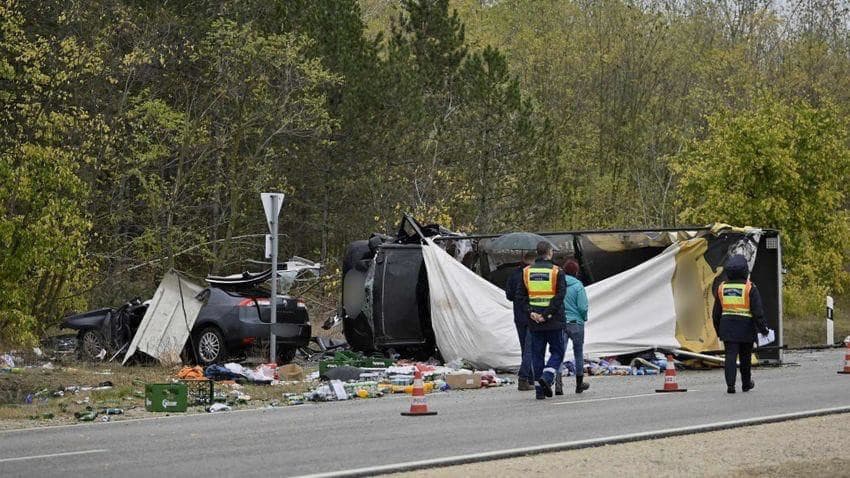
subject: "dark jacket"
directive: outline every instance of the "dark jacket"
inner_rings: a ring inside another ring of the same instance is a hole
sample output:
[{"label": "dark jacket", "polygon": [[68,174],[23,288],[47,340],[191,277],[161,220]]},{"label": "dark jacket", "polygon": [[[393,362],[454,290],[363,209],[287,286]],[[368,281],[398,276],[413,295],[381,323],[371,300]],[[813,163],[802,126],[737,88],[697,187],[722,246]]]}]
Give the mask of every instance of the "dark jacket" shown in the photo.
[{"label": "dark jacket", "polygon": [[[560,268],[557,277],[557,284],[555,297],[551,299],[549,306],[545,308],[531,307],[529,304],[529,295],[524,280],[520,279],[519,287],[516,288],[514,303],[519,303],[524,315],[527,318],[530,331],[560,330],[565,328],[566,322],[563,303],[567,288],[565,274]],[[532,267],[541,268],[550,268],[554,267],[553,263],[539,258]],[[530,314],[533,311],[542,314],[546,320],[542,323],[538,323],[530,319]]]},{"label": "dark jacket", "polygon": [[513,303],[514,322],[519,325],[527,325],[529,318],[522,304],[517,301],[516,300],[517,289],[523,284],[523,271],[526,265],[522,265],[513,271],[508,278],[505,288],[505,294],[507,299]]},{"label": "dark jacket", "polygon": [[[716,288],[714,292],[715,300],[712,316],[715,329],[720,340],[727,342],[733,342],[750,343],[755,342],[757,333],[767,334],[768,328],[764,318],[764,313],[762,300],[756,285],[752,284],[750,292],[750,310],[753,318],[730,314],[723,314],[720,299]],[[733,256],[726,265],[725,270],[728,278],[726,283],[746,283],[748,274],[748,266],[743,256]]]}]

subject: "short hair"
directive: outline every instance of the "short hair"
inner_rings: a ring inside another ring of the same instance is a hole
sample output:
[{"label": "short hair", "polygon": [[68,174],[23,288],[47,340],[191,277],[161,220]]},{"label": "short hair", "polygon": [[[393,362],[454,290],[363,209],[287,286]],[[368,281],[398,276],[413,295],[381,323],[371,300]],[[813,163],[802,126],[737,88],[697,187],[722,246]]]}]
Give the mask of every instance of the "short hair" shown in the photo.
[{"label": "short hair", "polygon": [[565,273],[576,278],[579,272],[580,267],[577,261],[573,259],[569,259],[565,261],[563,268]]},{"label": "short hair", "polygon": [[525,263],[533,263],[535,260],[537,256],[535,252],[536,251],[525,251],[523,254],[522,258],[522,262]]},{"label": "short hair", "polygon": [[536,252],[538,257],[543,257],[554,251],[551,243],[547,241],[539,241],[536,247]]}]

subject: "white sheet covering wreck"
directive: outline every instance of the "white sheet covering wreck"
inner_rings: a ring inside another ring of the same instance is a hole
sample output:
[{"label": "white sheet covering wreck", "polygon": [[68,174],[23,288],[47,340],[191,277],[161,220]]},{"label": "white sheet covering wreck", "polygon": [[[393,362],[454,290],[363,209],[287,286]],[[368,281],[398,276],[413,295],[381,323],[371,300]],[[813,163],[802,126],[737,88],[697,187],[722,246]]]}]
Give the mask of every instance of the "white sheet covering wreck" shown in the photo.
[{"label": "white sheet covering wreck", "polygon": [[[519,344],[513,320],[512,304],[506,299],[503,290],[474,273],[433,243],[430,239],[426,239],[423,255],[428,277],[432,323],[438,348],[446,361],[462,358],[479,368],[514,369],[519,366],[521,358]],[[655,348],[679,348],[679,343],[676,338],[676,313],[672,285],[679,245],[672,245],[660,255],[631,269],[587,287],[590,310],[585,332],[585,354],[592,356],[617,355]]]},{"label": "white sheet covering wreck", "polygon": [[166,357],[176,359],[182,350],[203,304],[196,296],[202,291],[203,287],[187,281],[174,272],[167,272],[157,289],[124,358],[124,364],[137,351],[141,351],[159,360]]}]

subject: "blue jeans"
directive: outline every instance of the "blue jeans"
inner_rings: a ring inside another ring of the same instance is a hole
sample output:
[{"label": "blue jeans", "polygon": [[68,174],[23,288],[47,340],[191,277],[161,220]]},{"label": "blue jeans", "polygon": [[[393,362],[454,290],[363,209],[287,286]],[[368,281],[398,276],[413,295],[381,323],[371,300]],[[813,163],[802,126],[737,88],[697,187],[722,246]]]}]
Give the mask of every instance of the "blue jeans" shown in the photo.
[{"label": "blue jeans", "polygon": [[518,373],[518,378],[522,380],[532,381],[533,376],[531,368],[531,353],[530,336],[527,323],[523,323],[515,322],[521,349],[521,364]]},{"label": "blue jeans", "polygon": [[[530,331],[531,341],[532,363],[533,378],[535,382],[546,374],[546,379],[551,385],[558,370],[563,361],[565,350],[564,338],[565,336],[562,329],[557,330],[535,331]],[[546,348],[548,344],[550,356],[544,365]]]},{"label": "blue jeans", "polygon": [[583,376],[583,355],[584,333],[584,325],[575,323],[568,322],[564,331],[565,337],[565,349],[566,347],[566,343],[571,340],[573,344],[574,354],[574,361],[576,373],[576,376]]}]

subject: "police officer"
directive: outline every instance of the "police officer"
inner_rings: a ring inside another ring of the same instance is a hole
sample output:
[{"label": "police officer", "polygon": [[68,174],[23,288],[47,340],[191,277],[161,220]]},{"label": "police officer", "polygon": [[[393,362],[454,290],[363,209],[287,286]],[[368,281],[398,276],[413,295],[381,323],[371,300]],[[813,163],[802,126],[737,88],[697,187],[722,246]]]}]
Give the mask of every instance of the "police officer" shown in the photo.
[{"label": "police officer", "polygon": [[528,314],[525,309],[526,306],[516,301],[516,293],[523,281],[523,272],[526,267],[534,263],[536,256],[535,251],[526,251],[523,256],[521,265],[512,272],[507,281],[505,289],[506,298],[513,303],[514,321],[520,343],[521,351],[521,364],[518,373],[518,390],[523,391],[527,391],[534,390],[533,376],[531,372],[531,356],[530,335],[528,334],[529,322]]},{"label": "police officer", "polygon": [[[552,387],[558,368],[563,363],[564,349],[564,336],[565,320],[563,302],[566,290],[566,280],[563,271],[552,263],[553,245],[545,240],[537,244],[537,258],[534,263],[524,269],[522,284],[517,290],[515,299],[528,314],[531,339],[532,372],[535,383],[536,399],[542,399],[553,396]],[[550,357],[543,368],[547,345],[549,349]]]},{"label": "police officer", "polygon": [[749,270],[746,258],[741,255],[735,255],[726,260],[725,269],[728,280],[719,285],[715,294],[715,302],[712,315],[715,329],[719,338],[723,341],[725,350],[725,378],[727,386],[727,393],[735,393],[736,374],[736,357],[740,363],[742,389],[745,393],[754,388],[755,384],[751,377],[751,358],[757,331],[766,335],[768,330],[764,317],[762,302],[757,286],[748,280]]}]

